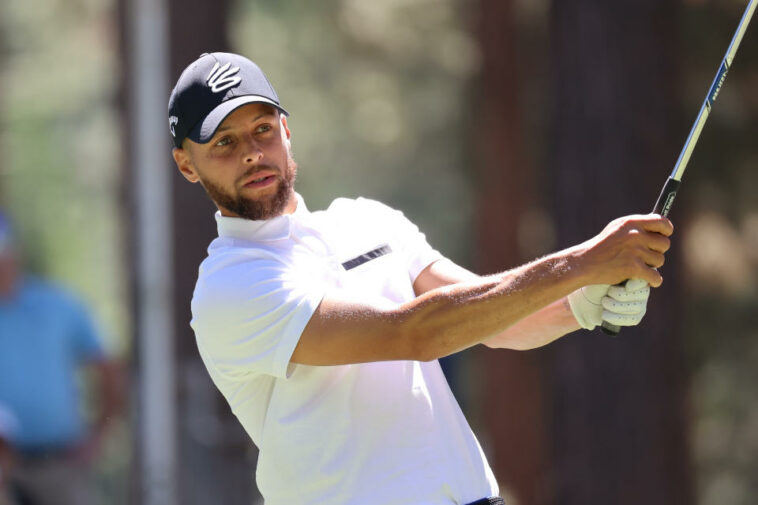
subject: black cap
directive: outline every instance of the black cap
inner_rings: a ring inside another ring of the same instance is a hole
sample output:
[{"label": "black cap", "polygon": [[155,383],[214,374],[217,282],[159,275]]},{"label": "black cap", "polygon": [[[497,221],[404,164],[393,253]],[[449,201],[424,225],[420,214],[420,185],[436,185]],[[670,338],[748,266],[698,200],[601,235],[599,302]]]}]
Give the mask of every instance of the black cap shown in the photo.
[{"label": "black cap", "polygon": [[279,98],[263,72],[257,65],[245,57],[231,53],[216,52],[202,55],[185,69],[178,80],[169,99],[169,126],[175,147],[181,147],[182,142],[186,137],[198,143],[206,143],[210,141],[221,122],[236,109],[248,103],[267,103],[273,105],[287,116],[287,112],[279,103]]}]

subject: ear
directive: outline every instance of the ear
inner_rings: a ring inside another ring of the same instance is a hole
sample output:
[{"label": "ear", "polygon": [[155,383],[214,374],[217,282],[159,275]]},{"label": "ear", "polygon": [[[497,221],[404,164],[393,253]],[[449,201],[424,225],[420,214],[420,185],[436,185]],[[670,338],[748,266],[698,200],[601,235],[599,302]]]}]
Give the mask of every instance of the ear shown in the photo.
[{"label": "ear", "polygon": [[190,182],[195,183],[199,181],[199,177],[196,171],[189,152],[183,148],[173,148],[172,153],[176,165],[181,174]]},{"label": "ear", "polygon": [[280,118],[283,132],[285,133],[286,137],[286,141],[288,145],[290,145],[291,135],[291,133],[289,129],[287,124],[287,120],[285,115],[280,113]]}]

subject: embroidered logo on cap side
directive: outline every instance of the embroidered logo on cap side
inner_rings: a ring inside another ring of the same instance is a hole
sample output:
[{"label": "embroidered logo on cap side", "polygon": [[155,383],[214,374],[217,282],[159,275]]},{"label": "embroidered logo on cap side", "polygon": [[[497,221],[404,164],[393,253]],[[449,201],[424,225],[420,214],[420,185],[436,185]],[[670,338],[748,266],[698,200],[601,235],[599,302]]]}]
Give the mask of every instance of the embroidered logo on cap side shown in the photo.
[{"label": "embroidered logo on cap side", "polygon": [[217,62],[207,77],[206,82],[213,92],[216,93],[226,90],[236,85],[241,81],[241,77],[234,75],[239,72],[240,68],[238,67],[230,67],[231,63],[227,63],[222,66]]},{"label": "embroidered logo on cap side", "polygon": [[176,116],[170,116],[169,119],[169,125],[170,131],[173,137],[176,137],[175,129],[175,125],[179,124],[178,123],[178,117]]}]

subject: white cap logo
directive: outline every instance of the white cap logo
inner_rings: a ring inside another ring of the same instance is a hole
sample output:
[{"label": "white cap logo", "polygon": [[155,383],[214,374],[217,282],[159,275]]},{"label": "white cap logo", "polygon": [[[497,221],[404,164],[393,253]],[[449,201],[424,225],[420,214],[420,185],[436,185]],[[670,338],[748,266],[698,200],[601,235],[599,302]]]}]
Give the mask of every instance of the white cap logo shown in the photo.
[{"label": "white cap logo", "polygon": [[175,129],[175,125],[178,124],[178,117],[176,116],[170,116],[169,119],[169,125],[170,131],[173,137],[176,137]]},{"label": "white cap logo", "polygon": [[241,81],[241,77],[235,75],[241,69],[238,67],[234,67],[230,68],[231,63],[227,63],[222,66],[217,62],[207,77],[206,82],[213,92],[216,93],[226,90],[236,85]]}]

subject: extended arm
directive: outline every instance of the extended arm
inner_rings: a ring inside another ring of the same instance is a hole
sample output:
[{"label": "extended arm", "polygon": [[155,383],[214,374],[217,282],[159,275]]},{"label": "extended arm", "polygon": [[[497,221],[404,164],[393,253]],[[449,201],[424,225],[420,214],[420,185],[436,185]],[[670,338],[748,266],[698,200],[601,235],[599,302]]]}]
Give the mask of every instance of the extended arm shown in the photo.
[{"label": "extended arm", "polygon": [[[520,343],[510,346],[514,348],[528,348],[543,344],[574,328],[562,318],[567,315],[559,303],[565,296],[582,286],[599,283],[613,284],[629,278],[643,278],[655,287],[663,281],[654,267],[662,266],[669,243],[667,237],[673,230],[669,221],[657,215],[625,217],[613,222],[600,234],[587,242],[500,274],[425,289],[417,287],[423,293],[415,299],[398,307],[386,308],[367,302],[341,299],[326,295],[304,330],[292,358],[292,362],[314,365],[329,365],[400,359],[427,360],[435,359],[494,338],[494,343],[500,343],[502,334],[510,328],[508,340],[521,335]],[[547,314],[554,318],[554,334],[537,336],[529,329],[537,324],[528,317],[541,310],[545,311],[539,318],[544,321]]]},{"label": "extended arm", "polygon": [[[503,331],[481,343],[493,348],[506,348],[520,350],[531,349],[545,345],[557,339],[566,334],[581,328],[570,309],[566,296],[555,301],[518,321]],[[447,260],[440,260],[430,265],[419,275],[414,284],[415,292],[420,295],[432,289],[463,282],[470,282],[481,277]]]}]

